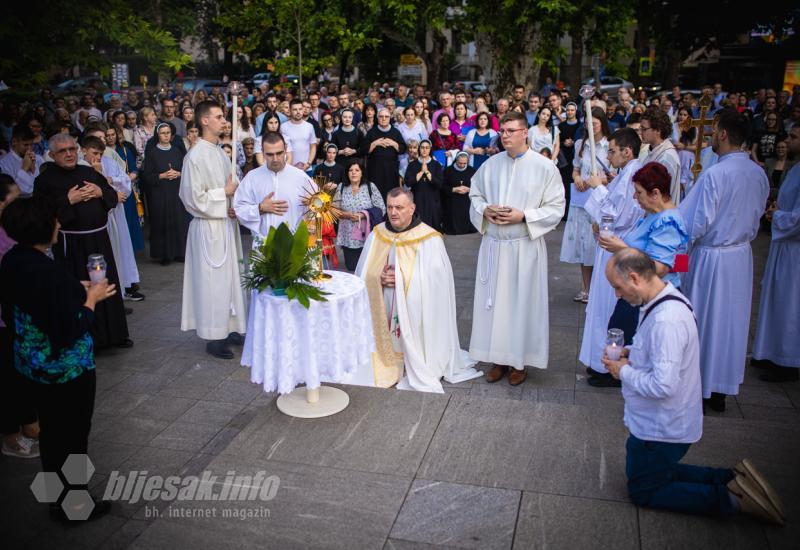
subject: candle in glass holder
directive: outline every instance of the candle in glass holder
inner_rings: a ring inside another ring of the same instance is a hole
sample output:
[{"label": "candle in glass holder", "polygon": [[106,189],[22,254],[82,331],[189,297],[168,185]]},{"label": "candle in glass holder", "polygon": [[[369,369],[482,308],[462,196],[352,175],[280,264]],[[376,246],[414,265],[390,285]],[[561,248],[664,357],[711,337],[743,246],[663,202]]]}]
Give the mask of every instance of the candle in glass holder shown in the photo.
[{"label": "candle in glass holder", "polygon": [[618,361],[621,356],[624,344],[624,332],[620,329],[612,328],[608,330],[605,351],[606,356],[613,361]]},{"label": "candle in glass holder", "polygon": [[93,254],[88,257],[87,269],[90,280],[92,284],[99,284],[106,276],[106,272],[107,264],[102,254]]},{"label": "candle in glass holder", "polygon": [[609,238],[614,236],[614,217],[610,215],[603,215],[600,222],[599,227],[599,236],[603,238]]}]

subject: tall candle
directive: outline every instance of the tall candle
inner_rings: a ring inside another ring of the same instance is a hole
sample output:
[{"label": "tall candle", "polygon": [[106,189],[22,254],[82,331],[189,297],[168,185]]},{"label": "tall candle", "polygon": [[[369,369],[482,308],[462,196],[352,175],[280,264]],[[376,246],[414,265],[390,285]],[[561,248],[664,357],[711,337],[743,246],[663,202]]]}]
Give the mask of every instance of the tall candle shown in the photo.
[{"label": "tall candle", "polygon": [[232,104],[232,146],[231,167],[233,180],[237,180],[237,149],[238,127],[238,108],[237,104],[238,100],[238,86],[231,84]]},{"label": "tall candle", "polygon": [[586,113],[584,131],[588,134],[591,158],[591,171],[592,175],[597,174],[595,147],[595,141],[593,127],[591,108],[591,98],[594,94],[594,87],[590,85],[585,85],[581,87],[579,94],[584,98],[584,104]]}]

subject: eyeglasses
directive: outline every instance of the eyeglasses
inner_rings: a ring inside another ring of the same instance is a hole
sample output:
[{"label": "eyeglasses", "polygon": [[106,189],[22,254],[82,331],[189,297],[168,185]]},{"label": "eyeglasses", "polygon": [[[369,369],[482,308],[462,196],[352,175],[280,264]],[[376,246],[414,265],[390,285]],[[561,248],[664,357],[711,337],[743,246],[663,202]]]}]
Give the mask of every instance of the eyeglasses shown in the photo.
[{"label": "eyeglasses", "polygon": [[501,135],[513,135],[515,132],[524,131],[526,130],[524,128],[520,128],[516,129],[501,129],[498,133]]},{"label": "eyeglasses", "polygon": [[382,115],[378,115],[378,118],[390,118],[390,115],[384,114]]},{"label": "eyeglasses", "polygon": [[644,132],[653,128],[649,127],[646,127],[642,125],[639,129],[642,132]]}]

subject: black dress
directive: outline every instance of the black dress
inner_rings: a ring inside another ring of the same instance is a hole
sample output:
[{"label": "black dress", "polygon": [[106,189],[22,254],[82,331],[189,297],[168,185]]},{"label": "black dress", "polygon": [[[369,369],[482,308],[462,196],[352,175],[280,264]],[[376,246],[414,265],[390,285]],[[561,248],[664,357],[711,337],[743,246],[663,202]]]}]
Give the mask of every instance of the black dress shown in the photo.
[{"label": "black dress", "polygon": [[[53,255],[56,262],[64,267],[77,280],[88,280],[87,263],[89,255],[98,253],[103,255],[107,264],[106,276],[109,281],[117,286],[118,292],[110,298],[97,304],[95,310],[92,336],[96,347],[101,348],[125,342],[129,336],[122,298],[121,287],[107,229],[109,213],[118,203],[117,193],[97,171],[90,167],[79,165],[70,170],[58,166],[54,163],[46,163],[34,183],[34,195],[46,197],[58,203],[58,217],[61,227],[57,244],[53,246]],[[102,191],[102,197],[70,205],[67,196],[69,190],[77,185],[84,186],[84,180],[98,185]],[[64,234],[71,231],[78,232],[90,232],[83,234]]]},{"label": "black dress", "polygon": [[444,170],[444,175],[442,191],[443,228],[445,234],[456,235],[473,233],[477,231],[470,219],[469,212],[471,202],[468,194],[459,194],[452,191],[454,187],[465,186],[470,187],[472,177],[475,173],[475,169],[469,165],[462,171],[457,170],[453,164]]},{"label": "black dress", "polygon": [[443,167],[438,161],[431,159],[428,163],[429,174],[424,175],[417,181],[417,175],[422,169],[422,163],[418,160],[411,161],[406,170],[404,182],[406,186],[411,188],[416,206],[416,213],[424,223],[437,230],[441,230],[442,214],[441,191],[443,183]]},{"label": "black dress", "polygon": [[[367,180],[373,182],[379,189],[385,202],[387,194],[391,189],[399,186],[399,156],[406,152],[406,146],[405,141],[399,131],[393,127],[383,131],[376,123],[367,133],[362,148],[362,154],[368,156],[367,173]],[[369,154],[369,149],[372,143],[380,138],[387,138],[396,142],[399,147],[399,151],[392,147],[378,146]]]},{"label": "black dress", "polygon": [[180,260],[184,258],[190,217],[179,197],[180,177],[173,180],[159,179],[159,174],[167,171],[171,168],[177,171],[182,171],[183,156],[178,148],[173,146],[168,151],[156,146],[147,153],[142,169],[144,188],[150,215],[150,257],[162,261]]},{"label": "black dress", "polygon": [[324,162],[319,164],[314,168],[313,175],[315,177],[320,176],[324,176],[327,181],[333,182],[338,185],[344,183],[345,179],[345,169],[340,163],[335,163],[331,166],[329,166]]},{"label": "black dress", "polygon": [[[351,131],[345,131],[340,127],[334,132],[332,142],[338,147],[339,151],[337,155],[337,162],[343,165],[346,170],[355,159],[360,158],[363,141],[362,135],[354,125]],[[343,148],[352,148],[357,152],[352,155],[348,156],[340,154]]]}]

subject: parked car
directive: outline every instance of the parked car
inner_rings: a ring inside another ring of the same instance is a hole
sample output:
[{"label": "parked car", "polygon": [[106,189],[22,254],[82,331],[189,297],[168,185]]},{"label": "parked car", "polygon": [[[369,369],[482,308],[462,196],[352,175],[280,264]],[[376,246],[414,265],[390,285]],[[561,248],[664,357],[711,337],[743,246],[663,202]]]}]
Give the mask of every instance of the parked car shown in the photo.
[{"label": "parked car", "polygon": [[173,81],[170,85],[173,89],[176,83],[182,83],[184,90],[193,92],[199,89],[204,89],[207,93],[211,92],[212,88],[217,87],[223,90],[226,88],[226,84],[221,79],[215,78],[186,78]]},{"label": "parked car", "polygon": [[480,81],[456,81],[454,84],[454,89],[458,88],[462,88],[466,91],[474,93],[481,93],[487,89],[486,85]]},{"label": "parked car", "polygon": [[101,92],[108,90],[111,87],[98,76],[92,76],[90,77],[82,77],[66,80],[56,85],[53,90],[56,95],[60,96],[79,93],[83,91],[90,86],[94,87],[96,91]]},{"label": "parked car", "polygon": [[278,82],[278,77],[271,72],[263,72],[254,74],[249,80],[252,82],[253,86],[258,87],[263,84],[267,84],[272,86]]},{"label": "parked car", "polygon": [[[634,89],[634,85],[629,81],[617,76],[600,76],[600,91],[607,93],[612,97],[617,97],[620,88],[624,87],[631,91]],[[596,86],[594,78],[590,78],[584,81],[584,84],[590,84]]]}]

